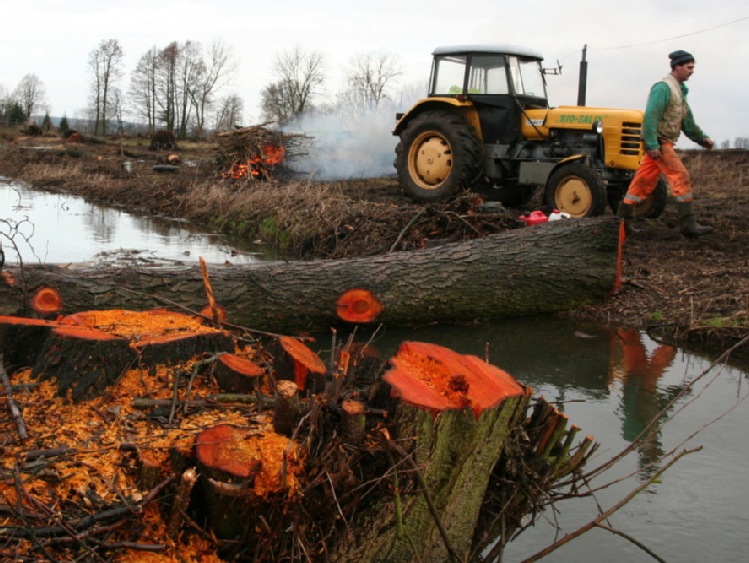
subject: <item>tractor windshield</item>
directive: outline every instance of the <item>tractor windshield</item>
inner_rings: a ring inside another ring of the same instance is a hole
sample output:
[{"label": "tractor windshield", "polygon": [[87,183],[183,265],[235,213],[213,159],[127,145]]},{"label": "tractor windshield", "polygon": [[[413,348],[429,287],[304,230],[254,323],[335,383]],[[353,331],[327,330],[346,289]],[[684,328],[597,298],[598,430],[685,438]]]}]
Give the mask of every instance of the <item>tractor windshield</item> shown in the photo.
[{"label": "tractor windshield", "polygon": [[540,98],[546,98],[545,82],[539,62],[532,59],[520,59],[517,57],[510,57],[510,68],[515,94],[535,97]]}]

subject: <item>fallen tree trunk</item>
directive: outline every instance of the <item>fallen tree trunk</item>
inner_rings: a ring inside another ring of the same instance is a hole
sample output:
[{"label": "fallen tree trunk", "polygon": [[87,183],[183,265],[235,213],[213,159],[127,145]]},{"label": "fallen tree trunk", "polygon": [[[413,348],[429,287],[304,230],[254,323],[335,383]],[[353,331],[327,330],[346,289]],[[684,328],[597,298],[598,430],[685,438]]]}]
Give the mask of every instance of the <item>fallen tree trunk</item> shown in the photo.
[{"label": "fallen tree trunk", "polygon": [[[217,301],[233,313],[229,321],[256,329],[282,332],[319,329],[337,324],[343,317],[338,302],[350,289],[367,289],[376,308],[375,323],[404,324],[510,317],[558,312],[601,301],[615,287],[619,245],[618,222],[610,217],[556,222],[421,251],[396,253],[373,257],[331,261],[267,262],[243,266],[211,266],[209,273]],[[39,287],[53,287],[63,299],[65,312],[89,309],[146,309],[164,305],[164,299],[199,312],[206,305],[200,267],[117,268],[86,265],[60,266],[43,265],[9,270],[17,280],[13,286],[0,282],[0,314],[24,315],[30,295]],[[366,311],[355,311],[355,318],[367,318]],[[362,307],[369,307],[369,301],[361,301]]]}]

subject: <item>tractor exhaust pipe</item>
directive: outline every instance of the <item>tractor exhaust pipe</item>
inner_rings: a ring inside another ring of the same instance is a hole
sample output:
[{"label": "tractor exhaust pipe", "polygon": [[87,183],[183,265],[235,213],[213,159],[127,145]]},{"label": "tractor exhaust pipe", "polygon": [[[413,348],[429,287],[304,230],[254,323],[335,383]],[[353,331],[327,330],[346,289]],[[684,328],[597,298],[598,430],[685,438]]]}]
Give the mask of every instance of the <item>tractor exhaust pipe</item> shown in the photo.
[{"label": "tractor exhaust pipe", "polygon": [[578,106],[586,106],[587,73],[587,61],[586,59],[587,45],[584,45],[582,52],[582,59],[580,63],[580,68],[578,90],[578,98],[577,102]]}]

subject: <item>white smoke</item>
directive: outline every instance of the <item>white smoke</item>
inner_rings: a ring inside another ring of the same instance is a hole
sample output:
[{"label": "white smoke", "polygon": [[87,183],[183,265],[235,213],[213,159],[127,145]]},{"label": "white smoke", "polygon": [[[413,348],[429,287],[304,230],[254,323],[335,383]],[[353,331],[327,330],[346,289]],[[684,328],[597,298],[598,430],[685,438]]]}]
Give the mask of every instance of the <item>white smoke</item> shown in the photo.
[{"label": "white smoke", "polygon": [[406,96],[401,96],[404,101],[383,103],[376,109],[366,110],[357,109],[353,110],[339,104],[332,112],[323,114],[310,114],[284,128],[285,132],[302,134],[309,138],[309,144],[305,144],[305,154],[291,156],[287,163],[293,170],[308,174],[316,180],[336,180],[389,177],[394,175],[395,148],[399,138],[391,135],[396,123],[396,113],[406,111],[416,99],[405,100]]}]

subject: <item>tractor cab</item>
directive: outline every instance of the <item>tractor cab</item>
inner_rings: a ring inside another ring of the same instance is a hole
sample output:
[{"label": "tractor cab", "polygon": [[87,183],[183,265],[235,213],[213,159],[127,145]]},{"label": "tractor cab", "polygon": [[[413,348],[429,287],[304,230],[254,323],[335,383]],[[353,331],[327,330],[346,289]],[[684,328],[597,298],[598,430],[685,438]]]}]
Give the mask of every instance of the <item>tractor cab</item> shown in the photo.
[{"label": "tractor cab", "polygon": [[434,50],[428,97],[450,97],[470,101],[477,110],[483,143],[511,144],[520,139],[521,113],[526,108],[549,108],[545,81],[541,65],[542,55],[531,49],[509,45],[469,46],[438,47]]}]

